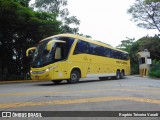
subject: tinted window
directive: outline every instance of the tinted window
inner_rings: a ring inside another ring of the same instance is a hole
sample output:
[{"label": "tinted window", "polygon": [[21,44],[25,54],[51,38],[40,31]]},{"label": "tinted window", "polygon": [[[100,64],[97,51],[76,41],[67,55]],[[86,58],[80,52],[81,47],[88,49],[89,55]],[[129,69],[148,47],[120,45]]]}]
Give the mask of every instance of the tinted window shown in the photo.
[{"label": "tinted window", "polygon": [[75,54],[85,53],[89,53],[89,43],[79,40],[78,40],[74,53]]},{"label": "tinted window", "polygon": [[89,54],[97,55],[96,54],[96,45],[91,43],[89,45]]},{"label": "tinted window", "polygon": [[123,53],[121,54],[122,58],[120,59],[127,60],[129,59],[129,55],[127,53]]},{"label": "tinted window", "polygon": [[112,58],[118,59],[127,60],[129,59],[129,55],[126,53],[121,52],[116,50],[113,50],[109,48],[104,48],[106,47],[101,46],[91,43],[86,42],[81,40],[78,40],[74,53],[74,54],[78,54],[83,53],[95,55],[107,57]]},{"label": "tinted window", "polygon": [[112,57],[111,54],[112,56],[111,50],[108,48],[104,48],[104,56],[107,57]]},{"label": "tinted window", "polygon": [[65,47],[66,56],[68,56],[70,49],[74,41],[74,38],[66,37],[57,37],[53,39],[56,40],[62,40],[66,42]]}]

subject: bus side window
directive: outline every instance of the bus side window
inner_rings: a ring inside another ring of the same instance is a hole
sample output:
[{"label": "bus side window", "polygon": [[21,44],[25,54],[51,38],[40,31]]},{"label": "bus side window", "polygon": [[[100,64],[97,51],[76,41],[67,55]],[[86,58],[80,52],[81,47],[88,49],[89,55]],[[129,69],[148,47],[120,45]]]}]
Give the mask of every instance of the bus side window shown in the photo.
[{"label": "bus side window", "polygon": [[125,54],[124,59],[125,60],[129,60],[129,54]]},{"label": "bus side window", "polygon": [[88,43],[84,41],[78,40],[74,53],[74,54],[87,53],[88,55],[89,51],[89,44]]},{"label": "bus side window", "polygon": [[78,40],[78,41],[75,48],[74,53],[74,54],[78,54],[82,53],[82,44],[80,40]]},{"label": "bus side window", "polygon": [[82,53],[89,53],[89,44],[87,42],[83,41],[81,41],[82,45]]},{"label": "bus side window", "polygon": [[104,55],[105,57],[109,57],[110,59],[111,55],[111,50],[107,48],[105,48],[104,51]]},{"label": "bus side window", "polygon": [[91,43],[89,43],[89,54],[95,55],[96,54],[95,47],[96,49],[96,45]]},{"label": "bus side window", "polygon": [[112,52],[113,58],[118,59],[119,59],[119,51],[113,50]]},{"label": "bus side window", "polygon": [[99,52],[98,53],[99,56],[104,56],[104,47],[99,46],[98,49]]}]

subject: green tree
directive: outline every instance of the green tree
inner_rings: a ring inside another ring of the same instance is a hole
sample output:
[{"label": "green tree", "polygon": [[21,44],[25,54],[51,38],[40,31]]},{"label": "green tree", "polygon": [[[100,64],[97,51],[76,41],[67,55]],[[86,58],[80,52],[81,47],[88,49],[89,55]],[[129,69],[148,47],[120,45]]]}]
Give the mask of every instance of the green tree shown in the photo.
[{"label": "green tree", "polygon": [[[61,31],[60,26],[62,23],[56,19],[56,15],[54,14],[47,13],[43,12],[36,12],[29,8],[20,4],[19,2],[20,0],[16,2],[15,0],[0,0],[0,52],[0,56],[1,54],[0,61],[0,79],[4,79],[5,75],[7,77],[13,75],[11,74],[18,76],[25,76],[28,71],[29,71],[29,67],[27,58],[25,56],[25,52],[27,48],[33,46],[37,44],[39,40],[48,36],[62,32]],[[17,79],[12,77],[8,79]],[[18,78],[21,79],[23,78]]]},{"label": "green tree", "polygon": [[160,0],[145,0],[147,4],[148,3],[155,2],[160,2]]},{"label": "green tree", "polygon": [[132,74],[137,74],[138,72],[138,62],[137,53],[140,51],[145,51],[143,50],[148,49],[149,53],[150,51],[151,58],[152,60],[156,59],[159,60],[160,58],[160,50],[159,52],[160,46],[160,38],[157,36],[151,37],[148,36],[141,38],[135,42],[134,43],[131,47],[130,52],[131,66],[132,70]]},{"label": "green tree", "polygon": [[52,13],[56,13],[58,15],[62,17],[65,16],[69,15],[69,12],[67,8],[64,7],[66,7],[68,3],[67,4],[67,0],[35,0],[35,4],[33,5],[34,7],[39,9],[40,11],[44,11]]},{"label": "green tree", "polygon": [[93,38],[91,36],[78,33],[76,33],[80,36],[82,36],[88,38]]},{"label": "green tree", "polygon": [[[69,11],[66,6],[67,6],[68,2],[67,4],[67,0],[35,0],[34,8],[38,9],[38,11],[43,11],[56,14],[58,19],[62,19],[61,20],[63,24],[61,25],[62,31],[62,33],[77,33],[79,29],[78,27],[80,24],[80,20],[78,20],[76,16],[71,16],[69,15]],[[71,27],[72,26],[74,27]]]},{"label": "green tree", "polygon": [[29,7],[29,2],[32,0],[14,0],[15,2],[19,2],[22,6],[27,7]]},{"label": "green tree", "polygon": [[151,54],[151,58],[154,59],[160,59],[160,50],[159,52],[160,48],[160,38],[157,36],[153,37],[145,37],[139,40],[143,41],[142,42],[139,47],[139,51],[143,51],[144,49],[148,49],[148,50]]},{"label": "green tree", "polygon": [[158,0],[136,0],[134,4],[135,5],[133,5],[128,9],[128,13],[132,15],[132,21],[133,19],[135,23],[136,22],[138,26],[143,28],[150,29],[157,29],[160,33],[160,1]]},{"label": "green tree", "polygon": [[120,46],[119,44],[116,48],[129,52],[130,52],[130,50],[135,40],[135,38],[131,38],[125,37],[128,39],[126,40],[122,40]]},{"label": "green tree", "polygon": [[158,60],[154,59],[152,62],[152,66],[151,64],[150,69],[149,76],[152,77],[160,78],[160,60]]}]

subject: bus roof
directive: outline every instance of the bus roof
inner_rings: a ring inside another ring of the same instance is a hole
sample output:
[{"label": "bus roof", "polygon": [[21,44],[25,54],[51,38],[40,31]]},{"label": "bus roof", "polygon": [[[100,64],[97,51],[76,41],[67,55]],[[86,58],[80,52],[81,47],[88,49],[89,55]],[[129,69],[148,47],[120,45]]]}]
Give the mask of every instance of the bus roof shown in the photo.
[{"label": "bus roof", "polygon": [[128,52],[118,49],[115,48],[107,44],[100,41],[93,40],[82,36],[80,36],[76,34],[70,34],[66,33],[68,34],[60,34],[51,36],[41,40],[40,42],[44,41],[48,39],[50,39],[56,37],[63,36],[61,37],[65,36],[63,37],[68,37],[77,38],[81,40],[95,44],[105,47],[115,50],[126,53],[128,53]]}]

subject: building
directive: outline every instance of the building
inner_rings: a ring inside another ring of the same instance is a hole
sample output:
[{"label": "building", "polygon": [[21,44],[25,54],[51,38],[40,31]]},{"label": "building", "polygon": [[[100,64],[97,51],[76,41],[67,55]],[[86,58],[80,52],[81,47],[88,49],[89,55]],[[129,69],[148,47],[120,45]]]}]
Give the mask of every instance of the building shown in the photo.
[{"label": "building", "polygon": [[140,76],[148,76],[148,75],[150,68],[151,61],[150,56],[150,51],[149,53],[147,49],[143,50],[145,51],[138,52],[138,56],[139,68],[139,72]]}]

